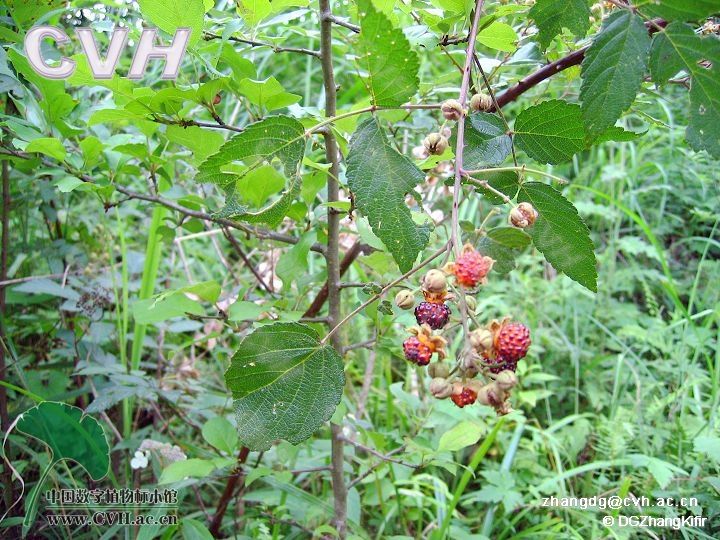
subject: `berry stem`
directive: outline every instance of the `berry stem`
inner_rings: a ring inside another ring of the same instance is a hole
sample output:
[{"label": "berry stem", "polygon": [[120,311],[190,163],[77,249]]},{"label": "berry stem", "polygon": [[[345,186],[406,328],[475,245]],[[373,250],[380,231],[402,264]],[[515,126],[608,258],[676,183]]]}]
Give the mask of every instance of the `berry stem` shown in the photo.
[{"label": "berry stem", "polygon": [[369,305],[378,300],[390,289],[408,277],[414,274],[429,264],[434,260],[446,253],[449,243],[442,246],[439,250],[435,252],[429,257],[400,277],[384,286],[380,292],[371,297],[349,314],[329,331],[327,335],[320,341],[324,345],[337,331],[341,327],[362,311]]},{"label": "berry stem", "polygon": [[[457,141],[455,153],[455,180],[454,184],[450,240],[456,259],[461,255],[461,247],[459,221],[459,206],[462,193],[462,180],[465,125],[465,115],[459,119],[457,126]],[[459,101],[464,110],[466,104],[474,55],[476,39],[480,17],[485,0],[476,0],[469,37],[459,96]],[[459,307],[465,345],[463,350],[470,346],[469,339],[468,308],[464,292],[461,288]]]},{"label": "berry stem", "polygon": [[563,178],[544,171],[528,168],[524,166],[515,167],[511,166],[503,167],[489,168],[480,170],[462,171],[463,175],[472,183],[477,183],[482,181],[474,178],[470,175],[476,174],[498,172],[516,171],[522,174],[529,174],[541,176],[549,178],[561,184],[568,184],[567,180]]}]

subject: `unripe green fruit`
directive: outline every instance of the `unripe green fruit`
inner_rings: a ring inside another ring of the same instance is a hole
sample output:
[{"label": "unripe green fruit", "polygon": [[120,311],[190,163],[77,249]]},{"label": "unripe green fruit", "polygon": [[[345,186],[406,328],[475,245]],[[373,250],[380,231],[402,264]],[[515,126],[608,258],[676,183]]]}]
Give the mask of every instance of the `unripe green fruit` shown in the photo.
[{"label": "unripe green fruit", "polygon": [[436,362],[428,365],[428,373],[431,377],[436,378],[448,378],[450,370],[447,364],[443,362]]}]

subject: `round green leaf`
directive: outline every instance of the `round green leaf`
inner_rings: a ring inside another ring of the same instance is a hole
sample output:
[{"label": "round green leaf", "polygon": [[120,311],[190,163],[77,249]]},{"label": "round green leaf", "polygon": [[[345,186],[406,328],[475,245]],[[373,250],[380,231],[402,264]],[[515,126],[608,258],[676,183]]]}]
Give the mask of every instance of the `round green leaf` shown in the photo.
[{"label": "round green leaf", "polygon": [[109,448],[102,426],[92,416],[83,416],[82,409],[62,403],[45,401],[22,414],[16,425],[17,430],[46,444],[51,450],[53,463],[68,459],[76,462],[83,467],[94,480],[100,480],[106,475],[109,467]]},{"label": "round green leaf", "polygon": [[283,439],[296,444],[310,437],[312,433],[331,417],[341,398],[344,385],[344,375],[341,357],[332,347],[320,343],[317,333],[310,327],[296,323],[276,323],[259,328],[246,337],[233,357],[225,376],[226,383],[233,395],[240,442],[251,450],[258,451],[269,449],[274,440]]}]

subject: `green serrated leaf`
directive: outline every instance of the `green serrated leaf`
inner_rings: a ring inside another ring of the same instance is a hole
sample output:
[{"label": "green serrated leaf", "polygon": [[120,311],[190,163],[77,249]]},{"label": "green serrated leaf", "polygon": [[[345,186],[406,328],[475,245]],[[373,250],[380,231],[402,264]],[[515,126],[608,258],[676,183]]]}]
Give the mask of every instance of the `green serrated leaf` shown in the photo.
[{"label": "green serrated leaf", "polygon": [[478,252],[485,256],[491,257],[495,262],[492,269],[493,273],[504,275],[512,271],[516,267],[515,258],[516,254],[514,250],[496,241],[488,236],[483,236],[477,243],[476,248]]},{"label": "green serrated leaf", "polygon": [[646,0],[643,2],[638,2],[637,6],[640,12],[650,17],[658,17],[668,21],[694,21],[703,20],[708,17],[720,13],[720,1],[716,0]]},{"label": "green serrated leaf", "polygon": [[562,32],[563,27],[567,29],[577,38],[583,38],[590,26],[590,12],[588,0],[537,0],[529,12],[529,17],[533,19],[538,28],[538,41],[543,49],[547,48],[554,37]]},{"label": "green serrated leaf", "polygon": [[619,126],[612,126],[604,131],[597,137],[593,140],[586,140],[586,146],[588,147],[594,144],[599,144],[612,141],[615,142],[630,142],[642,136],[648,132],[635,132],[626,130]]},{"label": "green serrated leaf", "polygon": [[[500,164],[511,153],[512,141],[502,120],[496,115],[488,113],[476,113],[467,116],[465,120],[465,146],[463,160],[463,165],[466,170],[480,169],[488,166]],[[456,136],[454,132],[451,138],[452,147],[456,147]]]},{"label": "green serrated leaf", "polygon": [[25,148],[26,152],[31,153],[35,152],[44,154],[59,161],[64,161],[66,155],[66,151],[61,141],[56,138],[50,137],[44,137],[35,139],[29,142]]},{"label": "green serrated leaf", "polygon": [[224,141],[223,136],[219,133],[210,131],[196,126],[187,126],[169,125],[166,129],[166,135],[169,140],[175,143],[186,147],[192,150],[192,156],[195,161],[199,163],[203,161],[210,155],[218,151]]},{"label": "green serrated leaf", "polygon": [[556,190],[550,186],[539,182],[527,182],[522,185],[517,200],[531,203],[538,213],[537,221],[525,230],[531,237],[534,244],[556,270],[563,272],[569,277],[595,293],[597,289],[597,280],[596,261],[593,244],[587,227],[580,217],[575,207]]},{"label": "green serrated leaf", "polygon": [[[691,76],[690,105],[689,121],[686,136],[689,144],[695,151],[705,150],[716,158],[720,158],[720,41],[711,36],[703,38],[695,34],[691,26],[676,22],[667,26],[664,31],[654,37],[651,58],[651,71],[656,82],[661,83],[681,70],[688,72]],[[705,67],[700,60],[710,61],[711,67]]]},{"label": "green serrated leaf", "polygon": [[270,0],[237,0],[236,4],[238,13],[250,27],[255,26],[261,21],[272,13],[272,5]]},{"label": "green serrated leaf", "polygon": [[208,420],[202,427],[202,436],[208,443],[218,450],[231,454],[236,450],[238,439],[237,432],[232,424],[225,418],[221,416],[217,416]]},{"label": "green serrated leaf", "polygon": [[412,50],[409,42],[402,31],[393,27],[387,17],[376,9],[370,0],[360,0],[358,4],[361,30],[358,43],[358,64],[366,73],[373,104],[378,105],[396,106],[405,103],[417,92],[419,85],[418,73],[420,64],[417,54]]},{"label": "green serrated leaf", "polygon": [[[226,142],[217,152],[206,159],[198,169],[195,180],[201,183],[212,183],[218,185],[226,193],[226,207],[218,214],[222,217],[235,217],[252,222],[266,222],[274,225],[281,221],[295,196],[299,193],[300,181],[297,172],[304,153],[304,129],[301,123],[291,117],[283,116],[272,116],[250,125],[242,132]],[[247,207],[240,203],[241,197],[239,191],[240,181],[248,172],[277,159],[283,165],[284,174],[292,179],[281,197],[271,205],[257,212],[250,212]],[[226,167],[236,161],[242,162],[245,167],[244,172],[226,172]]]},{"label": "green serrated leaf", "polygon": [[34,22],[47,13],[56,9],[62,9],[66,4],[65,0],[6,0],[6,5],[10,14],[17,25],[24,28],[30,28]]},{"label": "green serrated leaf", "polygon": [[298,102],[302,97],[298,95],[287,92],[275,77],[270,77],[264,80],[243,79],[237,86],[240,93],[247,97],[250,102],[257,106],[264,107],[269,111],[282,108]]},{"label": "green serrated leaf", "polygon": [[593,137],[613,125],[623,112],[630,107],[641,85],[646,70],[650,40],[647,30],[640,17],[628,10],[620,10],[613,13],[604,21],[602,29],[588,50],[582,64],[580,98],[586,131]]},{"label": "green serrated leaf", "polygon": [[452,452],[460,450],[477,442],[486,430],[484,427],[475,422],[467,421],[463,421],[444,433],[440,438],[438,445],[438,452],[448,451]]},{"label": "green serrated leaf", "polygon": [[168,34],[173,35],[178,28],[191,28],[191,34],[188,42],[190,46],[197,42],[202,36],[204,16],[205,12],[203,0],[138,0],[143,17]]},{"label": "green serrated leaf", "polygon": [[352,138],[347,159],[347,174],[348,184],[354,195],[357,209],[367,217],[373,231],[385,245],[397,263],[401,271],[406,272],[411,269],[418,255],[427,245],[429,238],[429,227],[416,225],[412,218],[412,214],[405,201],[406,194],[411,193],[415,196],[414,188],[423,182],[425,177],[409,158],[400,154],[390,145],[385,134],[375,119],[369,119],[359,126]]},{"label": "green serrated leaf", "polygon": [[[487,172],[476,173],[473,177],[479,180],[485,180],[494,189],[504,194],[511,199],[515,197],[519,188],[519,177],[517,171],[498,171],[486,173]],[[485,198],[492,204],[499,205],[504,203],[503,197],[481,186],[474,185],[476,192],[480,193]]]},{"label": "green serrated leaf", "polygon": [[517,146],[532,158],[542,163],[555,164],[571,160],[574,154],[584,149],[585,145],[585,134],[581,110],[578,105],[559,100],[549,100],[523,110],[516,119],[514,127],[514,139]]},{"label": "green serrated leaf", "polygon": [[513,249],[522,249],[528,246],[531,242],[530,236],[522,230],[512,227],[498,227],[487,232],[487,236],[496,242],[506,247]]},{"label": "green serrated leaf", "polygon": [[377,308],[379,312],[387,315],[391,315],[393,314],[393,310],[392,305],[389,301],[385,300],[383,300],[383,301],[379,303]]},{"label": "green serrated leaf", "polygon": [[344,384],[343,360],[331,346],[321,344],[315,331],[308,326],[296,323],[275,323],[260,328],[247,335],[232,358],[231,363],[225,374],[225,379],[228,389],[232,392],[237,420],[240,443],[255,451],[268,450],[275,440],[284,439],[291,443],[296,444],[306,439],[327,420],[331,417],[341,398]]},{"label": "green serrated leaf", "polygon": [[477,42],[491,49],[507,52],[513,52],[517,47],[518,36],[513,28],[508,24],[496,21],[492,23],[478,32],[476,38]]}]

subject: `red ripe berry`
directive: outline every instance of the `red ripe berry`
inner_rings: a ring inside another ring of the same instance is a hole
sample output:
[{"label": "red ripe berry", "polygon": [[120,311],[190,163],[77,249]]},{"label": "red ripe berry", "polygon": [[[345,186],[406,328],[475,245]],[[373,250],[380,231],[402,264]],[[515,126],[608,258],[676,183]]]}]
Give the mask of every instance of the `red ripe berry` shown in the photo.
[{"label": "red ripe berry", "polygon": [[414,314],[419,325],[426,324],[431,328],[437,330],[442,328],[447,324],[451,312],[449,307],[444,303],[421,302],[415,309]]},{"label": "red ripe berry", "polygon": [[477,398],[477,393],[471,389],[464,386],[462,390],[459,394],[450,395],[452,400],[458,407],[462,408],[467,405],[473,404]]},{"label": "red ripe berry", "polygon": [[529,329],[521,323],[511,322],[502,325],[496,333],[494,341],[494,345],[496,356],[500,359],[509,364],[516,364],[518,360],[526,356],[531,342]]},{"label": "red ripe berry", "polygon": [[483,281],[493,266],[494,261],[491,257],[484,256],[468,245],[453,264],[452,271],[460,285],[471,288],[476,287],[479,283]]},{"label": "red ripe berry", "polygon": [[423,366],[427,365],[430,361],[433,352],[430,347],[415,336],[411,336],[404,341],[403,345],[403,349],[406,359],[418,365]]}]

